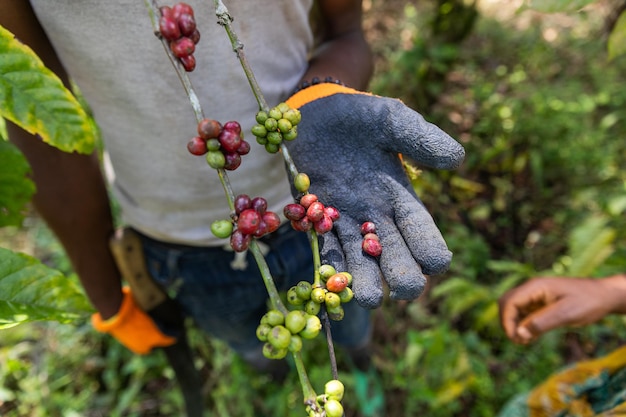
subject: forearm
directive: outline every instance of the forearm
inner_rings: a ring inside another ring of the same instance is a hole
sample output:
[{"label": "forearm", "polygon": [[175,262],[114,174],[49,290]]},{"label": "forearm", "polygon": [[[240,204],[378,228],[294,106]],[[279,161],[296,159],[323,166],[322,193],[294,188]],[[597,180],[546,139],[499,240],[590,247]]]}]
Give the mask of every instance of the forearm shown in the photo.
[{"label": "forearm", "polygon": [[366,40],[362,26],[362,5],[360,0],[318,0],[319,26],[321,35],[319,43],[310,60],[308,69],[302,79],[310,82],[315,76],[322,80],[327,77],[340,80],[348,86],[362,90],[366,89],[373,72],[373,60],[369,44]]},{"label": "forearm", "polygon": [[63,152],[46,144],[14,125],[8,124],[9,139],[24,153],[33,170],[33,179],[37,188],[33,203],[38,212],[59,239],[72,263],[74,269],[80,278],[88,297],[96,309],[106,318],[112,316],[118,309],[121,302],[121,287],[119,275],[108,247],[108,241],[113,231],[113,224],[107,191],[96,155],[80,155]]},{"label": "forearm", "polygon": [[611,313],[616,314],[626,314],[626,274],[619,274],[604,278],[598,281],[602,286],[606,288],[607,299],[604,302],[610,303],[611,307]]}]

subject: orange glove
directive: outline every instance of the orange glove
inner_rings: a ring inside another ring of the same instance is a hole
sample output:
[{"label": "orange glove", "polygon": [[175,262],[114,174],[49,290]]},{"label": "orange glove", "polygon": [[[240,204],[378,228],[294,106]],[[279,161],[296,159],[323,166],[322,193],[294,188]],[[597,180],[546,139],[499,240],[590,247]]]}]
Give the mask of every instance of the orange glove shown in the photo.
[{"label": "orange glove", "polygon": [[136,303],[129,288],[125,286],[123,289],[124,297],[120,308],[117,314],[107,320],[103,320],[99,313],[92,314],[92,325],[97,331],[110,334],[131,351],[138,354],[146,354],[156,347],[162,347],[169,346],[175,343],[176,339],[163,333],[149,316],[143,311],[139,307]]}]

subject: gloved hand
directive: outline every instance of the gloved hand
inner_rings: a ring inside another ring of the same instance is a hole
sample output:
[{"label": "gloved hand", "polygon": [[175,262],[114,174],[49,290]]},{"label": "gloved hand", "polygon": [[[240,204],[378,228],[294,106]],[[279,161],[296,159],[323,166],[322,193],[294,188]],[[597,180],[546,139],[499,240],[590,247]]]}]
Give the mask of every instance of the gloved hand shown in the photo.
[{"label": "gloved hand", "polygon": [[626,275],[616,275],[601,279],[584,279],[564,277],[541,277],[530,280],[504,294],[499,301],[500,318],[501,324],[507,335],[511,340],[517,343],[526,344],[534,340],[546,332],[561,326],[584,326],[595,322],[612,313],[626,313]]},{"label": "gloved hand", "polygon": [[[331,83],[322,83],[301,90],[287,100],[287,104],[300,110],[302,116],[296,140],[285,143],[298,170],[307,174],[311,181],[309,192],[317,195],[322,204],[337,207],[341,216],[331,232],[321,235],[320,243],[322,262],[331,264],[339,271],[349,271],[353,276],[353,289],[357,302],[363,307],[372,309],[381,305],[383,297],[383,278],[388,285],[391,299],[411,300],[417,298],[424,290],[427,275],[442,273],[449,267],[451,253],[428,211],[416,195],[403,167],[399,154],[411,159],[422,166],[440,169],[453,169],[460,165],[464,157],[464,150],[459,143],[399,100],[372,95]],[[360,227],[366,220],[374,223],[383,248],[378,259],[363,253]]]},{"label": "gloved hand", "polygon": [[130,290],[127,286],[123,288],[124,297],[120,308],[117,314],[107,320],[103,320],[98,312],[92,315],[92,324],[94,328],[100,332],[110,334],[126,347],[130,350],[137,354],[148,354],[153,348],[169,346],[176,342],[176,338],[163,333],[147,313],[141,310],[136,303]]}]

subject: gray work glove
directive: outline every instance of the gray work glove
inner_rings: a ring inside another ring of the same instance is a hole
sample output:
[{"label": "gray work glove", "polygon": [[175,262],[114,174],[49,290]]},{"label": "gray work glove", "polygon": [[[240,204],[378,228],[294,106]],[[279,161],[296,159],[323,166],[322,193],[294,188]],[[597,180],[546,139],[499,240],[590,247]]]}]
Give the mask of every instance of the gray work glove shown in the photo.
[{"label": "gray work glove", "polygon": [[[296,139],[285,143],[299,172],[307,173],[311,181],[309,192],[317,195],[323,204],[337,208],[341,216],[331,231],[320,236],[320,250],[323,263],[331,264],[339,271],[349,271],[353,276],[353,289],[357,302],[363,307],[372,309],[380,306],[383,299],[383,280],[388,284],[391,299],[412,300],[422,295],[426,282],[425,276],[443,273],[448,269],[452,255],[431,216],[415,193],[402,164],[399,154],[414,161],[421,166],[439,169],[453,169],[458,167],[464,159],[464,148],[444,132],[398,100],[364,93],[334,83],[321,83],[307,88],[293,95],[287,102],[291,107],[298,108],[302,116]],[[365,254],[362,249],[361,224],[367,221],[374,222],[383,249],[380,257],[375,257]]]}]

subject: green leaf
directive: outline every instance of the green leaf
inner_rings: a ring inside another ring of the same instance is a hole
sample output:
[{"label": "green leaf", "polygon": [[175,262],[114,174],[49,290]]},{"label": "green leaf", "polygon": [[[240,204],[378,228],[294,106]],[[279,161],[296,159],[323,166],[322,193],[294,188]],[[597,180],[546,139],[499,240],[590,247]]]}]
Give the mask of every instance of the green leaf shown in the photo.
[{"label": "green leaf", "polygon": [[58,77],[44,65],[37,55],[27,46],[18,41],[11,32],[0,26],[0,115],[13,122],[32,134],[37,134],[46,142],[66,152],[76,151],[82,153],[91,153],[94,148],[96,135],[90,118],[73,94],[66,88]]},{"label": "green leaf", "polygon": [[27,176],[30,172],[30,167],[26,160],[19,150],[14,145],[4,140],[0,139],[0,227],[9,226],[20,226],[24,216],[24,212],[25,208],[35,191],[35,185]]},{"label": "green leaf", "polygon": [[576,12],[597,0],[527,0],[522,7],[544,13]]},{"label": "green leaf", "polygon": [[626,10],[620,15],[611,32],[608,39],[608,55],[610,61],[618,56],[626,53]]},{"label": "green leaf", "polygon": [[25,322],[39,320],[50,320],[68,323],[84,319],[93,312],[86,298],[76,283],[59,272],[42,264],[36,259],[27,255],[0,248],[0,328],[10,327]]}]

